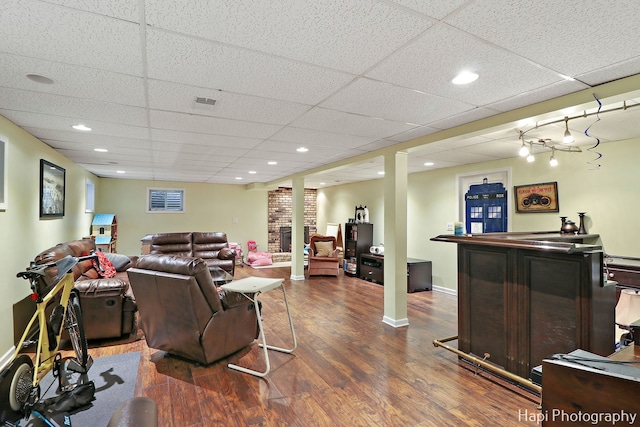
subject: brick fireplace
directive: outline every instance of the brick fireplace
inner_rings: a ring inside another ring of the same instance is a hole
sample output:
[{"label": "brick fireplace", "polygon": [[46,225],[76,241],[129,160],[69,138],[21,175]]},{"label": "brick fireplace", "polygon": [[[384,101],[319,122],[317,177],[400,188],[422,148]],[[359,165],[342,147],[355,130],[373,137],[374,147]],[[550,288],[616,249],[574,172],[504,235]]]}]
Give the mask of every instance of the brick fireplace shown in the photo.
[{"label": "brick fireplace", "polygon": [[[281,187],[276,190],[270,191],[268,195],[268,252],[273,253],[288,253],[282,245],[289,246],[291,240],[291,236],[290,232],[292,224],[292,189]],[[308,236],[312,234],[316,233],[316,217],[317,209],[315,189],[304,189],[304,202],[305,210],[304,214],[305,236],[305,241],[308,242]],[[290,240],[281,242],[281,235]]]}]

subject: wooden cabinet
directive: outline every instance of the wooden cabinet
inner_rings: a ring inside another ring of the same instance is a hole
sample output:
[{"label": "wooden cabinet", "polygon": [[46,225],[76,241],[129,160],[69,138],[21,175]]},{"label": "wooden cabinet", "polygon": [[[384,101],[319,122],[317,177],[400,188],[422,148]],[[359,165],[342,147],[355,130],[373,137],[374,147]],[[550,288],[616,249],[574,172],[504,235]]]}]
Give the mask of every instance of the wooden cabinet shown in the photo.
[{"label": "wooden cabinet", "polygon": [[[407,258],[407,292],[411,293],[419,291],[426,291],[432,289],[432,265],[431,261],[412,258]],[[360,272],[359,277],[364,280],[368,280],[383,284],[384,282],[384,256],[372,254],[362,254],[360,258]]]},{"label": "wooden cabinet", "polygon": [[345,270],[345,273],[358,276],[359,272],[360,256],[364,253],[369,253],[369,249],[373,244],[373,224],[369,223],[345,223],[344,248],[344,256],[347,261],[351,258],[355,258],[356,269],[355,274]]},{"label": "wooden cabinet", "polygon": [[614,351],[614,338],[615,286],[605,286],[603,279],[603,255],[599,246],[570,242],[544,240],[554,236],[535,235],[530,236],[507,233],[497,233],[485,235],[463,236],[439,236],[431,240],[454,242],[458,244],[458,347],[461,351],[482,357],[488,353],[488,361],[523,378],[529,378],[531,368],[541,364],[543,359],[557,353],[568,353],[576,349],[581,349],[605,356]]}]

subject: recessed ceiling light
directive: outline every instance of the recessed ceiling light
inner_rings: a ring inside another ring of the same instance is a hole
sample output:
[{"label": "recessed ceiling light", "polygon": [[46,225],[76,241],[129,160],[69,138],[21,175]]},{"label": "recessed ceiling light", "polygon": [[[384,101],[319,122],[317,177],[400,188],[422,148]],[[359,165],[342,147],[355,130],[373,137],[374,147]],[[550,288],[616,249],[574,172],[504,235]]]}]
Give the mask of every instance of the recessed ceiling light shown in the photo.
[{"label": "recessed ceiling light", "polygon": [[94,151],[99,152],[108,152],[108,150],[103,148],[94,148]]},{"label": "recessed ceiling light", "polygon": [[452,80],[452,84],[453,83],[457,85],[461,85],[470,83],[478,79],[478,74],[468,71],[464,71],[460,73]]},{"label": "recessed ceiling light", "polygon": [[325,182],[321,182],[318,184],[322,185],[326,185],[326,183]]},{"label": "recessed ceiling light", "polygon": [[424,166],[433,166],[434,164],[434,162],[426,162],[425,161]]},{"label": "recessed ceiling light", "polygon": [[93,129],[89,127],[88,127],[83,124],[79,124],[75,125],[72,125],[71,127],[77,130],[84,131],[90,131]]},{"label": "recessed ceiling light", "polygon": [[242,180],[242,177],[235,177],[236,180]]},{"label": "recessed ceiling light", "polygon": [[255,174],[258,172],[251,170],[247,172],[250,174]]},{"label": "recessed ceiling light", "polygon": [[380,171],[379,170],[378,175],[385,175],[385,172],[384,171]]},{"label": "recessed ceiling light", "polygon": [[267,164],[270,165],[277,165],[277,161],[268,161]]},{"label": "recessed ceiling light", "polygon": [[123,174],[126,172],[123,170],[117,170],[116,173],[119,174]]},{"label": "recessed ceiling light", "polygon": [[305,147],[300,147],[296,149],[297,152],[301,152],[301,153],[309,151],[309,149]]},{"label": "recessed ceiling light", "polygon": [[53,84],[54,80],[44,76],[36,74],[27,74],[26,77],[31,80],[38,83],[47,84]]}]

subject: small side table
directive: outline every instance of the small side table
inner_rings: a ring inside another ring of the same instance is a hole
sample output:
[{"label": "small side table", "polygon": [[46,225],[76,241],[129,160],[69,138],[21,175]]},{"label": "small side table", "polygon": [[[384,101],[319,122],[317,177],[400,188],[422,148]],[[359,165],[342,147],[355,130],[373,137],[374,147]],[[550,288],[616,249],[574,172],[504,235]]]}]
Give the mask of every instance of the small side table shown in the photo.
[{"label": "small side table", "polygon": [[[248,277],[242,279],[229,282],[220,286],[223,290],[241,293],[245,297],[253,302],[256,310],[257,317],[262,343],[258,345],[263,348],[266,367],[265,372],[260,372],[233,364],[228,364],[229,368],[254,375],[260,377],[266,376],[270,370],[270,361],[267,349],[287,353],[291,353],[297,348],[297,343],[291,315],[285,290],[283,283],[284,279],[263,278],[255,277]],[[258,300],[258,296],[262,293],[278,288],[279,286],[282,290],[283,294],[288,316],[293,343],[293,347],[288,349],[267,345],[264,332]],[[247,294],[253,294],[253,297],[248,296]]]}]

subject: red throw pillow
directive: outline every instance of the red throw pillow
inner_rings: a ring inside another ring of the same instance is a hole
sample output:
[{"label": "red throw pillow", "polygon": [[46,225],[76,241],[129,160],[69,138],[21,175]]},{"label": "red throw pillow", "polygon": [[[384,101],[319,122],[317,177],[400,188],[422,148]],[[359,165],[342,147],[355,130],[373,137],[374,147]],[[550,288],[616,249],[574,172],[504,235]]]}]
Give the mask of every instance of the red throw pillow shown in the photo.
[{"label": "red throw pillow", "polygon": [[108,259],[104,253],[100,251],[95,251],[98,257],[99,263],[100,268],[98,268],[98,264],[95,259],[92,260],[94,267],[98,273],[99,276],[103,278],[112,278],[116,276],[116,270],[112,263]]}]

